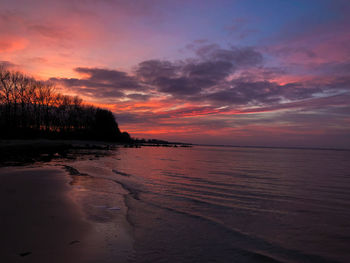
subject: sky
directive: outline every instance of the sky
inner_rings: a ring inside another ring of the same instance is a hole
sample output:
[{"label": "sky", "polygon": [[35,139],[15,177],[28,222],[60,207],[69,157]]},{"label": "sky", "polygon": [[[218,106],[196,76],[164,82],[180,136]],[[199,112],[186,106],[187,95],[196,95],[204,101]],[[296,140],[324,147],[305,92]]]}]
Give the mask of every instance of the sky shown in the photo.
[{"label": "sky", "polygon": [[122,131],[126,131],[136,138],[152,138],[195,143],[236,145],[350,148],[350,16],[350,1],[342,0],[181,0],[174,1],[163,0],[0,0],[0,63],[12,69],[22,71],[41,80],[53,82],[60,92],[71,95],[79,95],[88,103],[109,109],[114,113]]}]

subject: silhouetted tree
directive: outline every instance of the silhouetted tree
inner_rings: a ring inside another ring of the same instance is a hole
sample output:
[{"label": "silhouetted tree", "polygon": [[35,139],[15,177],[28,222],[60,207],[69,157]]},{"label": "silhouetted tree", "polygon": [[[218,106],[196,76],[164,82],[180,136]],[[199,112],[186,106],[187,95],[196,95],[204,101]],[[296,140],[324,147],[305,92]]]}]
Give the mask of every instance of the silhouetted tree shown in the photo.
[{"label": "silhouetted tree", "polygon": [[0,66],[0,138],[31,138],[35,137],[54,138],[89,139],[119,141],[131,141],[130,136],[126,133],[121,133],[111,111],[90,106],[84,105],[81,98],[64,95],[57,92],[52,84],[38,81],[32,78],[25,76],[23,73],[10,71]]}]

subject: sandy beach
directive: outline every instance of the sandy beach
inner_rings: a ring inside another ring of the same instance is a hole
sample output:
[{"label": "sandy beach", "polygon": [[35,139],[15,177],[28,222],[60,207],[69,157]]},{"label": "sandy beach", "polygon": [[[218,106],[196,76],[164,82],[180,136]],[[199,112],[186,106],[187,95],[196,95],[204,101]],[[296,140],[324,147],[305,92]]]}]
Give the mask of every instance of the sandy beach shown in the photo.
[{"label": "sandy beach", "polygon": [[42,165],[44,166],[10,167],[0,168],[0,204],[1,208],[0,217],[0,262],[7,262],[112,262],[125,262],[130,254],[132,247],[132,239],[125,218],[126,209],[123,205],[123,193],[119,191],[117,184],[113,185],[114,196],[113,201],[118,203],[118,207],[109,205],[108,200],[103,201],[92,177],[77,174],[62,166],[53,167]]}]

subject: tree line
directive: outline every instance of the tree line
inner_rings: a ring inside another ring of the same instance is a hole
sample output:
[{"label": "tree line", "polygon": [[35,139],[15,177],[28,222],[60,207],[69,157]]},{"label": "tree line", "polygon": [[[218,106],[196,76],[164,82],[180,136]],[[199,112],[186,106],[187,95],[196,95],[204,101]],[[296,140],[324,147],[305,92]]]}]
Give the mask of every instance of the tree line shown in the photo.
[{"label": "tree line", "polygon": [[88,139],[118,141],[131,141],[130,137],[128,133],[120,131],[113,115],[111,111],[84,104],[81,98],[77,96],[72,96],[64,95],[56,91],[54,85],[46,82],[36,80],[20,72],[12,71],[0,66],[0,138],[41,138],[64,139]]}]

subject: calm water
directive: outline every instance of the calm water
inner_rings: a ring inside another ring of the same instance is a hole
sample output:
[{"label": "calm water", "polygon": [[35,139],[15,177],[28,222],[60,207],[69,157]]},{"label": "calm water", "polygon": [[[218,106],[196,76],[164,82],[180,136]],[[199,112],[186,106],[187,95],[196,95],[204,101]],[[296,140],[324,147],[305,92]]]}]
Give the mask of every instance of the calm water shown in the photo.
[{"label": "calm water", "polygon": [[[131,262],[295,262],[350,262],[350,152],[346,151],[212,147],[198,146],[191,148],[158,148],[154,147],[132,148],[117,148],[113,155],[94,161],[87,161],[85,166],[95,166],[96,171],[111,171],[108,177],[121,183],[130,193],[125,200],[129,208],[128,218],[133,227],[135,254],[129,258]],[[99,177],[107,176],[103,172],[99,172]]]}]

